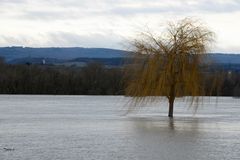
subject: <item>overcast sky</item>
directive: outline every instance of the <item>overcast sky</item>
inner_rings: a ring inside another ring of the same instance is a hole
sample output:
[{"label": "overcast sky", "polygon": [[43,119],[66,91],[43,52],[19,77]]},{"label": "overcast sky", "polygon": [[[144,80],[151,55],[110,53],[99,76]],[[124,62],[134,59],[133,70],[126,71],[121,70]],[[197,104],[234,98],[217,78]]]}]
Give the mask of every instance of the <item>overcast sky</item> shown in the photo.
[{"label": "overcast sky", "polygon": [[156,31],[168,21],[175,21],[187,17],[191,17],[201,19],[212,30],[217,34],[215,45],[213,47],[212,52],[236,52],[240,53],[240,0],[149,0],[0,0],[0,46],[15,46],[46,47],[52,46],[59,47],[95,47],[116,48],[125,49],[126,45],[126,40],[135,36],[138,32],[142,31],[148,27],[153,30]]}]

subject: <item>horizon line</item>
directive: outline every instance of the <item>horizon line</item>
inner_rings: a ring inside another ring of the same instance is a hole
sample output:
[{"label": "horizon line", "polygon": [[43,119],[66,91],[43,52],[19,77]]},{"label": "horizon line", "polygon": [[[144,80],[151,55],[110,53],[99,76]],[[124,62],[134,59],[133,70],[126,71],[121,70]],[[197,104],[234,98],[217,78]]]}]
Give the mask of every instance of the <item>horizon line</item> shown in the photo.
[{"label": "horizon line", "polygon": [[[75,48],[90,49],[104,49],[117,50],[124,51],[128,52],[128,50],[121,49],[117,48],[101,47],[91,47],[75,46],[48,46],[40,47],[24,46],[19,45],[15,45],[11,46],[0,46],[0,48],[24,48],[22,49],[26,48],[39,49],[54,48],[58,48],[67,49]],[[206,54],[240,54],[240,52],[226,52],[217,51],[213,52],[209,52]]]}]

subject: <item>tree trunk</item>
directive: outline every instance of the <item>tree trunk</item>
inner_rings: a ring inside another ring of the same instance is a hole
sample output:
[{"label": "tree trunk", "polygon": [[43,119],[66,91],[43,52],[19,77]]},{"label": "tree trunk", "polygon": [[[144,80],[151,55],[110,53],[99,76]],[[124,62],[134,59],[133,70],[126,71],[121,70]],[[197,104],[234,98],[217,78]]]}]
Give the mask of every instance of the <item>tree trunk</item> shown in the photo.
[{"label": "tree trunk", "polygon": [[173,116],[174,100],[173,96],[172,98],[171,96],[169,99],[169,110],[168,117],[172,118]]},{"label": "tree trunk", "polygon": [[169,112],[168,117],[172,118],[173,116],[174,103],[175,97],[175,81],[171,86],[170,90],[170,94],[168,98],[169,102]]}]

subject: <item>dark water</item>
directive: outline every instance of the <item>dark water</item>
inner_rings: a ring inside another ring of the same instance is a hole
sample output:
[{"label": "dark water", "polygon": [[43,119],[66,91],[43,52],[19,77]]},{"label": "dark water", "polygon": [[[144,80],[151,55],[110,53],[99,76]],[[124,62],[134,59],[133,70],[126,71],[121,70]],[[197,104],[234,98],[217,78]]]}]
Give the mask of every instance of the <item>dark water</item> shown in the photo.
[{"label": "dark water", "polygon": [[219,97],[217,105],[215,104],[216,98],[205,98],[203,106],[199,106],[197,114],[193,115],[193,110],[189,109],[185,103],[181,99],[177,100],[175,108],[175,118],[170,120],[166,117],[167,113],[167,104],[153,104],[144,109],[137,112],[126,115],[124,113],[127,108],[124,105],[128,99],[119,96],[17,96],[1,95],[0,100],[0,160],[96,160],[114,160],[118,159],[141,160],[219,160],[240,160],[240,99]]}]

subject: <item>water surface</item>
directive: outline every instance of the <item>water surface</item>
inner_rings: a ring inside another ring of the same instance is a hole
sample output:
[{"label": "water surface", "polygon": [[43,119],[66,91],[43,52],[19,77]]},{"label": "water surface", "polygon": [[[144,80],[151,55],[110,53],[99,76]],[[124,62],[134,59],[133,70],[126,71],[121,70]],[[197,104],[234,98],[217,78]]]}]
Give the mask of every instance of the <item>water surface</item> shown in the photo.
[{"label": "water surface", "polygon": [[[128,99],[121,96],[53,96],[9,95],[0,95],[0,160],[63,160],[117,160],[115,159],[126,160],[197,160],[210,159],[208,160],[240,159],[240,99],[220,97],[216,106],[216,98],[205,98],[203,105],[199,106],[198,112],[194,115],[192,110],[187,107],[186,103],[180,99],[176,101],[175,112],[175,118],[170,120],[166,117],[167,113],[167,103],[149,105],[148,107],[131,114],[125,115],[127,109],[125,105]],[[11,151],[7,151],[2,148],[15,149]]]}]

